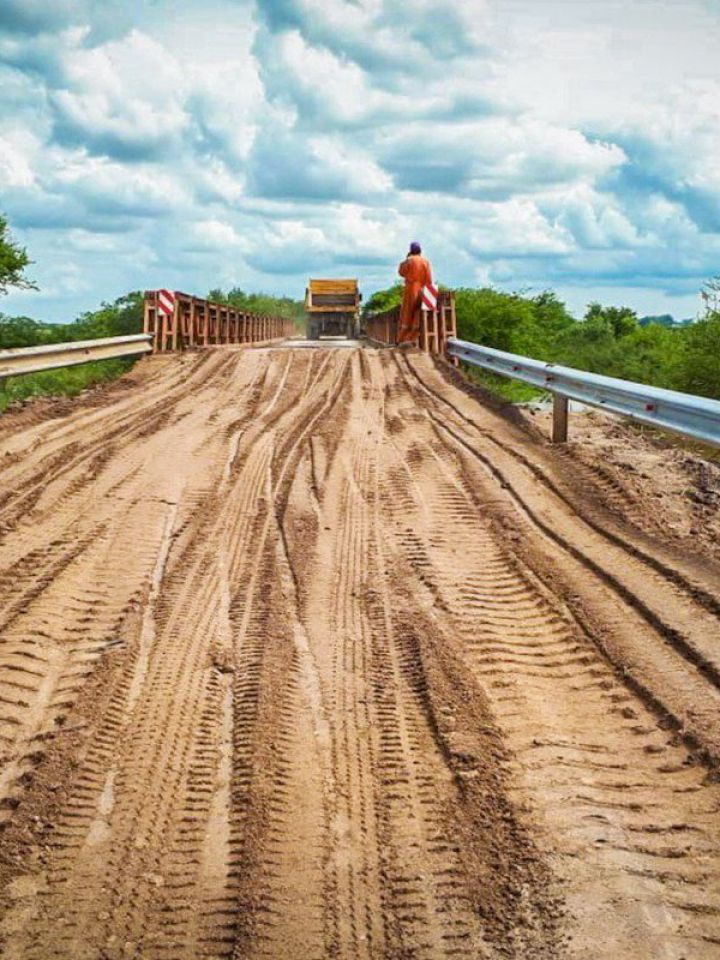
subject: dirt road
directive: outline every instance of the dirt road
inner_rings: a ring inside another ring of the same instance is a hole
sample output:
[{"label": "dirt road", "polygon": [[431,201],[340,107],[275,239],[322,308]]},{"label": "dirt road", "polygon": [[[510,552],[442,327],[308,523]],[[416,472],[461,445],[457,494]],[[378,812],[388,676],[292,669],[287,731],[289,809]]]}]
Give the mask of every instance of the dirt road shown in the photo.
[{"label": "dirt road", "polygon": [[78,403],[36,405],[0,420],[0,819],[0,932],[3,958],[358,958],[708,958],[720,956],[720,787],[714,774],[720,754],[720,569],[710,555],[696,558],[622,516],[593,471],[530,435],[522,425],[482,404],[425,356],[370,350],[229,349],[142,361],[127,379]]}]

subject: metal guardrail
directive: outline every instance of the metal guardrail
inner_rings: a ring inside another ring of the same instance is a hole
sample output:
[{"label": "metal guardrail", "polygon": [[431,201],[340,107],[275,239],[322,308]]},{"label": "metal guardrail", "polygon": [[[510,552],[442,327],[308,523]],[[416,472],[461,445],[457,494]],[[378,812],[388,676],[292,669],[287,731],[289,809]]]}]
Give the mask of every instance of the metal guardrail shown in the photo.
[{"label": "metal guardrail", "polygon": [[448,340],[447,352],[449,356],[509,378],[516,379],[552,392],[554,399],[553,442],[567,441],[568,400],[573,400],[639,421],[657,428],[674,432],[720,447],[720,401],[592,373],[509,353],[453,338]]},{"label": "metal guardrail", "polygon": [[152,352],[151,337],[145,334],[120,337],[102,338],[91,340],[0,350],[0,380],[7,377],[41,372],[66,367],[79,365],[93,361],[135,356]]}]

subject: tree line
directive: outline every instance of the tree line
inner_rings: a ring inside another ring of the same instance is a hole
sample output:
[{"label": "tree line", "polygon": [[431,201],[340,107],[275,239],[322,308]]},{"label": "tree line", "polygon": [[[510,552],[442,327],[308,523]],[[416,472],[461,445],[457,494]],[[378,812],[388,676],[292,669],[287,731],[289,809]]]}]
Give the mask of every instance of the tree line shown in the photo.
[{"label": "tree line", "polygon": [[[130,335],[143,332],[143,295],[142,291],[132,291],[110,302],[102,302],[97,309],[85,312],[69,323],[46,323],[27,316],[9,316],[0,312],[0,349],[4,349]],[[132,366],[133,360],[120,359],[92,362],[81,366],[10,378],[0,379],[0,410],[33,396],[50,395],[73,396],[94,385],[114,379]],[[234,287],[226,293],[218,289],[209,292],[207,299],[257,313],[290,317],[300,324],[304,319],[304,303],[287,297],[278,297],[263,293],[247,293],[238,287]],[[17,244],[10,235],[7,220],[0,214],[0,294],[8,293],[9,289],[36,289],[36,285],[26,274],[32,263],[26,249]]]},{"label": "tree line", "polygon": [[[720,399],[720,280],[710,280],[703,289],[703,315],[694,322],[671,327],[664,316],[656,322],[645,322],[630,308],[590,303],[581,321],[575,319],[554,292],[547,291],[532,295],[502,292],[490,287],[455,289],[458,334],[460,338],[503,350],[602,374]],[[401,303],[402,285],[396,284],[372,295],[365,303],[365,313],[380,312]],[[488,375],[482,380],[512,399],[531,396],[533,389]]]},{"label": "tree line", "polygon": [[[720,279],[709,280],[703,290],[704,314],[694,322],[676,328],[665,317],[654,318],[656,322],[643,322],[631,308],[590,303],[582,320],[576,320],[555,293],[547,291],[532,295],[502,292],[488,287],[455,289],[459,337],[489,346],[594,372],[720,399]],[[48,324],[25,316],[11,317],[0,314],[0,349],[141,333],[143,314],[143,293],[135,290],[63,324]],[[84,367],[13,379],[12,390],[6,384],[0,398],[0,409],[14,390],[13,398],[57,388],[57,392],[74,392],[127,368],[127,361],[104,361]],[[304,301],[262,293],[250,293],[234,286],[226,292],[217,288],[210,291],[206,299],[231,305],[239,309],[291,318],[301,327],[305,320]],[[12,240],[6,219],[0,215],[0,293],[6,293],[10,287],[35,288],[25,271],[32,265],[26,250]],[[380,312],[400,303],[403,286],[398,283],[372,294],[365,302],[364,313]],[[482,379],[512,399],[530,396],[532,388],[486,375]]]}]

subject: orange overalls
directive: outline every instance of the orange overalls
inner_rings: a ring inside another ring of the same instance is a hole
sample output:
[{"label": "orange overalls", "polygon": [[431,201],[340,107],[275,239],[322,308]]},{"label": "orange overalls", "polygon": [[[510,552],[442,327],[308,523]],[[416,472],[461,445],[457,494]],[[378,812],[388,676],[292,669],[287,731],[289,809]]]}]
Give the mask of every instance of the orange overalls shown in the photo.
[{"label": "orange overalls", "polygon": [[419,315],[421,303],[421,291],[423,287],[432,283],[432,270],[429,261],[419,254],[412,254],[400,263],[398,272],[405,280],[405,286],[398,327],[398,343],[411,342],[417,342],[419,335]]}]

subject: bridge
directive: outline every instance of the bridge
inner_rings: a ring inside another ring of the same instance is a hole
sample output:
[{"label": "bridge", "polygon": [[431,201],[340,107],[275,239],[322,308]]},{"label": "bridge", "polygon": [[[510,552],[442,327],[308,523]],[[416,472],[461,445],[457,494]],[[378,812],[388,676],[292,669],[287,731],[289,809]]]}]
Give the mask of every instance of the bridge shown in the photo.
[{"label": "bridge", "polygon": [[[146,356],[118,381],[76,400],[35,403],[0,418],[0,822],[3,956],[18,958],[397,958],[717,957],[720,934],[720,791],[715,773],[720,755],[720,565],[709,555],[688,550],[637,517],[604,474],[479,390],[447,359],[470,349],[457,340],[449,295],[425,321],[418,351],[392,350],[392,314],[368,319],[364,338],[341,349],[324,342],[300,350],[287,322],[179,295],[172,316],[161,318],[150,295],[144,334],[121,347]],[[0,371],[86,359],[113,345],[90,342],[66,354],[0,356]]]}]

